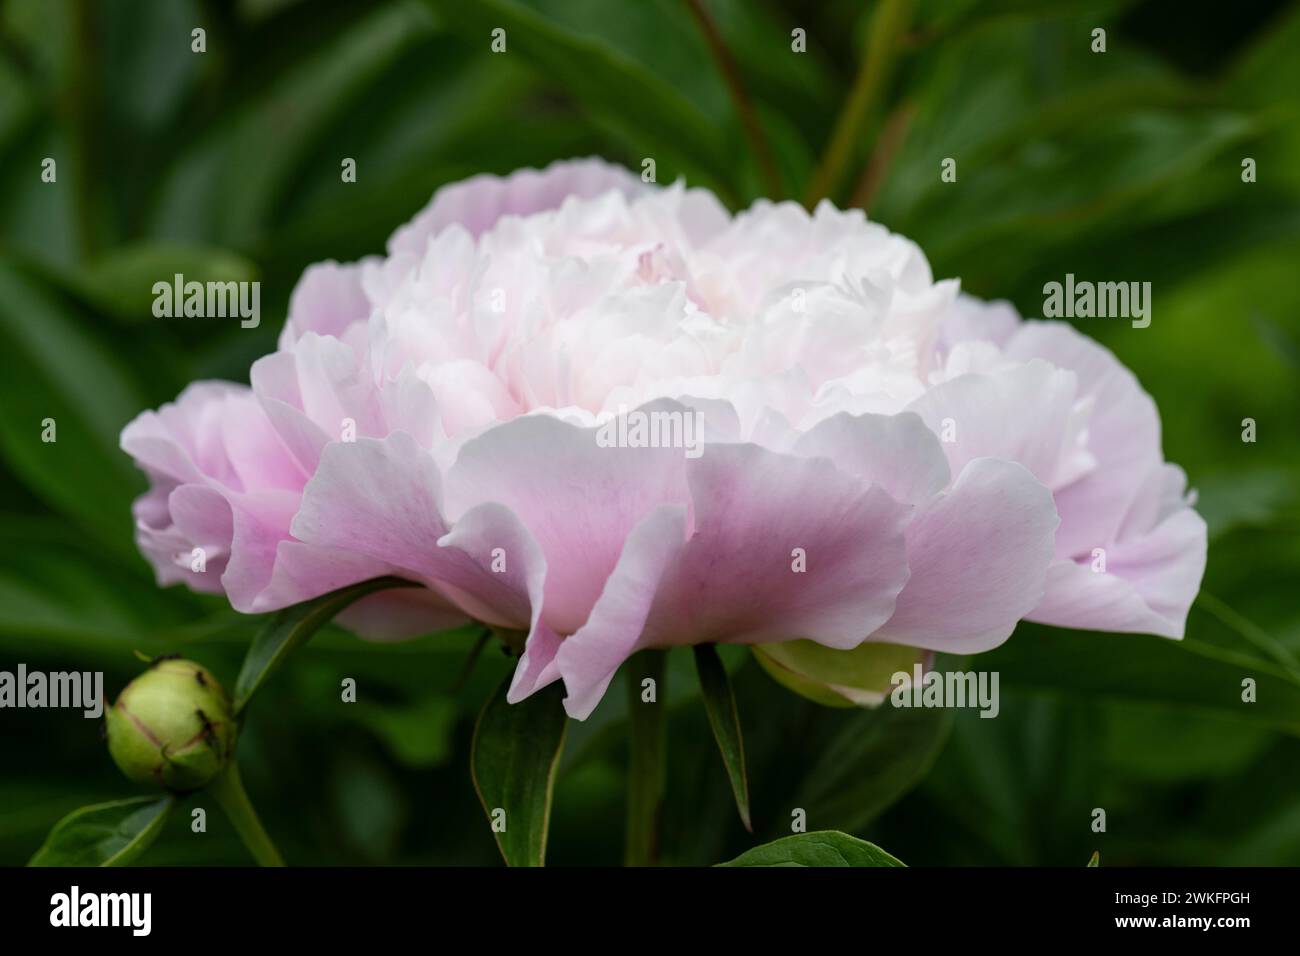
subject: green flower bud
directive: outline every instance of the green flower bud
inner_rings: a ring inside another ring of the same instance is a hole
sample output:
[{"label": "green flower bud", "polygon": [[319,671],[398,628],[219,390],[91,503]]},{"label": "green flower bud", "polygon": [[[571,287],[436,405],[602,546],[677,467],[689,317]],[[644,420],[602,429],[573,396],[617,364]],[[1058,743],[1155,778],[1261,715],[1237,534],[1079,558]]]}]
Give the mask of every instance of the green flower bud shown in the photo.
[{"label": "green flower bud", "polygon": [[911,677],[914,664],[919,663],[928,670],[932,659],[932,652],[907,646],[881,643],[867,643],[850,650],[832,649],[808,640],[795,641],[755,645],[752,649],[760,664],[778,683],[817,703],[834,707],[872,707],[880,705],[893,689],[892,676],[901,671]]},{"label": "green flower bud", "polygon": [[233,754],[237,732],[230,699],[212,674],[199,664],[183,659],[160,659],[127,686],[106,714],[108,749],[117,765],[129,779],[181,792],[197,789],[211,781],[224,767]]}]

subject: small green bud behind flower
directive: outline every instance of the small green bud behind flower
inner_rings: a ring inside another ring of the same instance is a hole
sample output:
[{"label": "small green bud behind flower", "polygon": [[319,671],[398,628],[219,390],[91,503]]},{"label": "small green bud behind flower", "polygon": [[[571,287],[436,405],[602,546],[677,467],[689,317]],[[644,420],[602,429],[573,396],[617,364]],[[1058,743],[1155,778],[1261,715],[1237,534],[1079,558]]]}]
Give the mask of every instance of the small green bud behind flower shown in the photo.
[{"label": "small green bud behind flower", "polygon": [[198,789],[212,780],[232,756],[237,734],[231,702],[213,675],[199,664],[183,659],[160,659],[126,687],[106,714],[108,747],[116,764],[130,780],[181,792]]},{"label": "small green bud behind flower", "polygon": [[835,650],[805,639],[786,642],[754,645],[752,650],[763,669],[780,684],[815,702],[832,707],[875,707],[882,703],[894,688],[892,678],[895,673],[904,672],[911,678],[913,667],[918,662],[927,670],[933,658],[932,652],[907,646],[881,643],[866,643],[850,650]]}]

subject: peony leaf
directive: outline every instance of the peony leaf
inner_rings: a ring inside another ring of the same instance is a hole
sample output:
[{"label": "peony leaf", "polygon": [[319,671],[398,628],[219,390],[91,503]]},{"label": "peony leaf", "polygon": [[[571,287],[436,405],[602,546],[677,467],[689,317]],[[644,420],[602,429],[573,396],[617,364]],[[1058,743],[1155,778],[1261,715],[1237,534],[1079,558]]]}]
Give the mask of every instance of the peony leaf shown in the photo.
[{"label": "peony leaf", "polygon": [[261,633],[253,640],[237,678],[234,695],[235,714],[242,712],[252,696],[291,652],[304,644],[340,612],[359,599],[380,590],[396,587],[415,587],[415,583],[394,577],[381,577],[336,590],[320,597],[285,609],[275,614]]},{"label": "peony leaf", "polygon": [[[1187,706],[1269,726],[1300,736],[1300,676],[1285,665],[1259,659],[1253,647],[1224,647],[1192,635],[1179,642],[1154,636],[1070,631],[1022,622],[1009,642],[979,658],[980,669],[1000,672],[1003,687],[1066,691],[1088,695]],[[1245,679],[1254,680],[1254,699],[1247,703],[1243,698]],[[1197,620],[1194,610],[1192,634],[1209,624],[1203,619]]]},{"label": "peony leaf", "polygon": [[104,560],[104,555],[87,546],[85,534],[74,525],[56,516],[4,514],[0,521],[0,657],[20,661],[38,637],[44,652],[52,652],[56,648],[76,655],[82,666],[113,669],[121,664],[124,653],[135,648],[161,653],[176,649],[173,641],[161,642],[156,635],[165,630],[193,625],[194,608],[183,596],[160,589],[132,563]]},{"label": "peony leaf", "polygon": [[114,801],[83,807],[66,816],[55,825],[44,843],[29,862],[28,866],[65,866],[88,867],[126,866],[136,858],[156,839],[176,800],[171,794],[160,797],[147,796]]},{"label": "peony leaf", "polygon": [[257,270],[253,263],[233,252],[199,245],[173,244],[146,242],[119,248],[96,260],[71,280],[78,292],[105,312],[123,321],[137,323],[153,320],[154,284],[160,281],[171,284],[176,274],[184,275],[185,281],[248,282],[257,279]]},{"label": "peony leaf", "polygon": [[743,739],[734,693],[727,673],[714,645],[702,644],[694,646],[694,655],[700,684],[710,725],[724,763],[741,819],[746,829],[752,832],[747,775]]},{"label": "peony leaf", "polygon": [[359,715],[360,721],[385,743],[393,756],[405,766],[416,768],[430,768],[444,765],[450,756],[458,711],[451,696],[434,694],[402,706],[369,704]]},{"label": "peony leaf", "polygon": [[876,710],[853,714],[841,727],[805,778],[794,805],[805,809],[810,820],[829,823],[847,831],[857,831],[919,783],[931,767],[947,739],[952,723],[951,709],[899,709],[886,704]]},{"label": "peony leaf", "polygon": [[804,203],[811,209],[821,199],[833,196],[849,164],[879,112],[891,79],[907,47],[903,41],[913,14],[912,4],[901,0],[885,0],[871,11],[867,33],[867,45],[857,74],[823,157],[808,188]]},{"label": "peony leaf", "polygon": [[143,482],[117,447],[120,430],[145,404],[128,372],[80,326],[70,305],[36,278],[8,262],[0,262],[0,329],[6,345],[0,352],[0,392],[6,413],[0,418],[0,452],[13,475],[54,508],[96,533],[98,540],[120,552],[133,553],[130,543],[130,501]]},{"label": "peony leaf", "polygon": [[[268,75],[261,80],[257,98],[228,97],[228,107],[197,136],[187,137],[183,148],[171,150],[171,162],[154,191],[147,227],[151,233],[194,242],[210,242],[244,251],[264,242],[293,199],[304,178],[319,162],[318,145],[329,141],[335,123],[355,107],[359,96],[435,30],[426,12],[405,4],[374,6],[358,5],[359,15],[345,23],[310,12],[288,14],[284,35],[248,34],[247,41],[269,44],[260,50],[241,52],[266,65]],[[272,140],[277,147],[251,166],[240,159]],[[285,34],[297,40],[293,56],[284,55]],[[302,42],[304,32],[325,35],[311,43]],[[331,156],[334,178],[338,179],[338,161]]]},{"label": "peony leaf", "polygon": [[641,155],[655,155],[674,163],[671,170],[661,158],[658,179],[664,182],[683,174],[693,184],[724,188],[734,176],[736,164],[715,124],[696,105],[653,72],[617,50],[579,32],[568,29],[511,0],[482,0],[473,4],[450,0],[425,0],[450,27],[486,52],[496,30],[503,30],[508,52],[529,61],[546,79],[562,87],[598,121],[615,129]]},{"label": "peony leaf", "polygon": [[839,831],[827,830],[788,836],[749,850],[732,860],[718,865],[725,867],[902,867],[906,865],[875,845]]},{"label": "peony leaf", "polygon": [[543,866],[556,770],[565,739],[567,716],[562,705],[564,686],[559,681],[513,705],[506,701],[510,680],[507,676],[481,711],[474,731],[471,753],[471,768],[475,789],[492,827],[499,848],[508,866]]}]

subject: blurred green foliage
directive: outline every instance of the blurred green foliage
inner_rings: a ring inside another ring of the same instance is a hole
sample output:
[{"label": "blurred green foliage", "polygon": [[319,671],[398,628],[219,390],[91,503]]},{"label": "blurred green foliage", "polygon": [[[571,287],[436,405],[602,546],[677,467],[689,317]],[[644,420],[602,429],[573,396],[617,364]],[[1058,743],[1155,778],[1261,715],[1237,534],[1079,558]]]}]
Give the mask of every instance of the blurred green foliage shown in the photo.
[{"label": "blurred green foliage", "polygon": [[[705,0],[754,102],[786,198],[804,197],[838,128],[851,131],[828,192],[919,242],[939,276],[960,276],[967,290],[1039,313],[1042,284],[1065,274],[1153,282],[1152,326],[1082,320],[1138,374],[1163,411],[1165,454],[1187,469],[1213,534],[1205,590],[1182,646],[1143,636],[1088,636],[1028,627],[980,663],[1003,671],[1003,715],[828,711],[781,691],[741,652],[728,654],[747,746],[755,838],[742,831],[687,654],[671,654],[668,794],[663,840],[668,863],[715,863],[789,831],[791,809],[805,808],[811,829],[842,829],[870,839],[909,864],[1080,864],[1098,849],[1106,864],[1300,864],[1300,374],[1300,3],[983,0],[803,4],[787,0]],[[256,625],[214,598],[158,588],[131,541],[129,503],[145,484],[116,446],[122,424],[199,377],[245,380],[250,361],[272,348],[294,280],[309,262],[371,254],[446,181],[594,153],[633,167],[653,155],[662,183],[682,176],[740,207],[767,191],[722,74],[686,4],[676,0],[407,0],[369,4],[328,0],[3,0],[0,6],[0,667],[103,669],[111,696],[140,668],[131,650],[184,652],[231,682]],[[240,742],[244,781],[290,863],[499,863],[467,771],[473,716],[510,666],[491,650],[460,681],[476,634],[470,630],[397,644],[365,644],[337,630],[320,635],[264,688]],[[96,724],[69,710],[3,712],[0,863],[22,864],[66,811],[136,793],[112,766]],[[622,858],[625,693],[616,686],[590,721],[572,726],[557,780],[549,862],[612,865]],[[192,278],[260,278],[265,322],[253,331],[234,324],[152,318],[147,287],[177,270]],[[244,863],[247,856],[219,812],[197,837],[185,803],[141,863]],[[339,706],[343,676],[358,679],[362,703]],[[1239,704],[1241,677],[1260,680],[1259,704]],[[867,50],[889,52],[870,78],[858,79]],[[508,28],[508,53],[490,54],[490,29]],[[958,158],[958,182],[939,182],[942,158]],[[43,418],[58,419],[58,444],[40,443]],[[340,183],[341,158],[357,159],[358,182]],[[58,159],[58,184],[40,182],[45,156]],[[1089,52],[1091,30],[1107,29],[1107,53]],[[193,27],[207,29],[207,53],[190,52]],[[1092,808],[1107,809],[1107,833],[1090,831]],[[1258,183],[1241,182],[1245,156],[1258,161]],[[791,53],[792,29],[806,30],[807,54]],[[1240,441],[1245,417],[1258,421],[1258,442]],[[861,110],[844,128],[846,102]]]}]

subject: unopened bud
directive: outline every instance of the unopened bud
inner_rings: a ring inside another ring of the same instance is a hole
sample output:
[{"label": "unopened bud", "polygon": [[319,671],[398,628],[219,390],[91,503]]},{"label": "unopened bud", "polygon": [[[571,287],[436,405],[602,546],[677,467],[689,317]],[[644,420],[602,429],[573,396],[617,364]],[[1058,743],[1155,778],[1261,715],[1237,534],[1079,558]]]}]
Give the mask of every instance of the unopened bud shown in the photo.
[{"label": "unopened bud", "polygon": [[236,737],[236,727],[229,697],[210,672],[200,665],[180,658],[159,660],[127,686],[106,714],[108,747],[116,764],[131,780],[181,792],[197,789],[211,781],[224,767],[233,754]]},{"label": "unopened bud", "polygon": [[907,646],[881,643],[865,643],[851,650],[835,650],[805,639],[785,642],[755,645],[752,649],[761,666],[779,683],[814,702],[833,707],[875,707],[882,703],[893,688],[892,674],[901,671],[911,674],[915,663],[928,668],[932,660],[931,652]]}]

